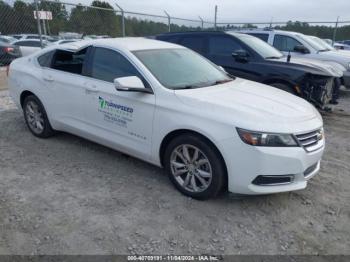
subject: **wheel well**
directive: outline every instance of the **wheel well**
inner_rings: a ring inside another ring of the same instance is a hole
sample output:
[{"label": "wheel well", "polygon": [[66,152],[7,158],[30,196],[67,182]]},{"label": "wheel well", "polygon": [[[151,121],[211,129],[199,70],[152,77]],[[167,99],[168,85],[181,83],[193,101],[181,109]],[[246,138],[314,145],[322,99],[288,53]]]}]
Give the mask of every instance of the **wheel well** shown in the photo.
[{"label": "wheel well", "polygon": [[23,103],[26,97],[31,96],[29,95],[34,95],[32,92],[28,91],[23,91],[21,94],[20,99],[20,103],[23,108]]},{"label": "wheel well", "polygon": [[[213,149],[217,152],[221,160],[223,165],[224,165],[226,177],[226,182],[228,181],[227,172],[227,167],[223,157],[220,151],[219,150],[212,141],[205,136],[193,130],[181,129],[182,130],[177,130],[173,131],[166,135],[161,144],[159,152],[159,155],[162,166],[164,166],[163,160],[164,161],[163,155],[164,156],[165,155],[165,151],[169,143],[176,137],[187,134],[191,134],[200,137],[209,143]],[[227,182],[225,186],[227,189]]]}]

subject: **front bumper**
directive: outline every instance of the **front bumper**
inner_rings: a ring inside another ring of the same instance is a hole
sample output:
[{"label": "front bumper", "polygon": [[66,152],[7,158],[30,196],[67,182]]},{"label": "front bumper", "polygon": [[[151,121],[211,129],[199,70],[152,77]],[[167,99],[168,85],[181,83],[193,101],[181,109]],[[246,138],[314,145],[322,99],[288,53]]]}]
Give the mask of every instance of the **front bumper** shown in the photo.
[{"label": "front bumper", "polygon": [[[312,177],[317,174],[320,168],[320,162],[324,149],[324,145],[319,149],[313,152],[307,153],[303,147],[288,147],[284,148],[272,147],[256,147],[248,145],[240,141],[235,143],[232,141],[225,140],[220,146],[223,151],[228,173],[228,190],[233,193],[257,195],[258,194],[267,194],[284,192],[304,189],[307,185],[307,181]],[[252,182],[259,176],[266,176],[270,177],[275,176],[289,176],[292,175],[293,179],[290,183],[271,185],[257,185]]]}]

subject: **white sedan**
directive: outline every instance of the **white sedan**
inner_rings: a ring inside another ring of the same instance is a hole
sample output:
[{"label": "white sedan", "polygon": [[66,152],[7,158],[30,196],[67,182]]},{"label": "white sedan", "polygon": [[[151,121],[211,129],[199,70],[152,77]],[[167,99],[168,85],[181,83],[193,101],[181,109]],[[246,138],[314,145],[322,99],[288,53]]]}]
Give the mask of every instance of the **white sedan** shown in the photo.
[{"label": "white sedan", "polygon": [[321,116],[313,106],[304,100],[280,90],[254,82],[228,76],[218,67],[189,49],[173,44],[143,38],[120,38],[82,41],[65,45],[50,47],[27,58],[19,58],[11,64],[9,72],[9,83],[11,95],[19,107],[23,109],[24,117],[30,131],[37,137],[46,138],[58,131],[69,132],[165,168],[174,186],[185,195],[200,199],[213,197],[223,190],[245,194],[263,194],[305,189],[308,180],[318,172],[324,148],[323,123]]},{"label": "white sedan", "polygon": [[[36,52],[41,50],[41,44],[40,40],[34,39],[26,39],[22,40],[18,40],[12,43],[13,45],[18,46],[19,46],[20,50],[21,50],[22,56],[27,56],[32,54]],[[42,42],[43,47],[45,47],[49,44],[45,41]]]}]

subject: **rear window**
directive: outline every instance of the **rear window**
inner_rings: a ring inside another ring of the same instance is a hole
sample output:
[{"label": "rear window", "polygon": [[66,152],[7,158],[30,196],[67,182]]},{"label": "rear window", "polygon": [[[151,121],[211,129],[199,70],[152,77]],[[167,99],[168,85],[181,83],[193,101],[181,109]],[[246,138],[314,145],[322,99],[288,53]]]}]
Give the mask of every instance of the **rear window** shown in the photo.
[{"label": "rear window", "polygon": [[41,47],[40,41],[22,41],[14,43],[14,45],[20,46],[33,47]]},{"label": "rear window", "polygon": [[260,33],[247,33],[250,35],[258,38],[266,42],[268,42],[269,35],[268,34]]},{"label": "rear window", "polygon": [[184,37],[180,43],[182,45],[195,51],[199,53],[203,53],[204,51],[204,40],[203,38],[199,36],[193,36],[189,37],[191,36],[187,37]]}]

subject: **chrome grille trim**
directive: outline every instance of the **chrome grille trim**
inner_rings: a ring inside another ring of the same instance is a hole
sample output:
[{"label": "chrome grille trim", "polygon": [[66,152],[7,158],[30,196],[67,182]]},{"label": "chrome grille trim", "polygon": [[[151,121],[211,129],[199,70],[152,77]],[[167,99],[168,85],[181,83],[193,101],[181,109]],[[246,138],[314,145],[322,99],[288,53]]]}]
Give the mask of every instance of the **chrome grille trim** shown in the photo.
[{"label": "chrome grille trim", "polygon": [[314,131],[295,135],[296,138],[300,146],[302,147],[308,152],[316,151],[324,146],[324,142],[323,131],[322,129],[319,129]]}]

